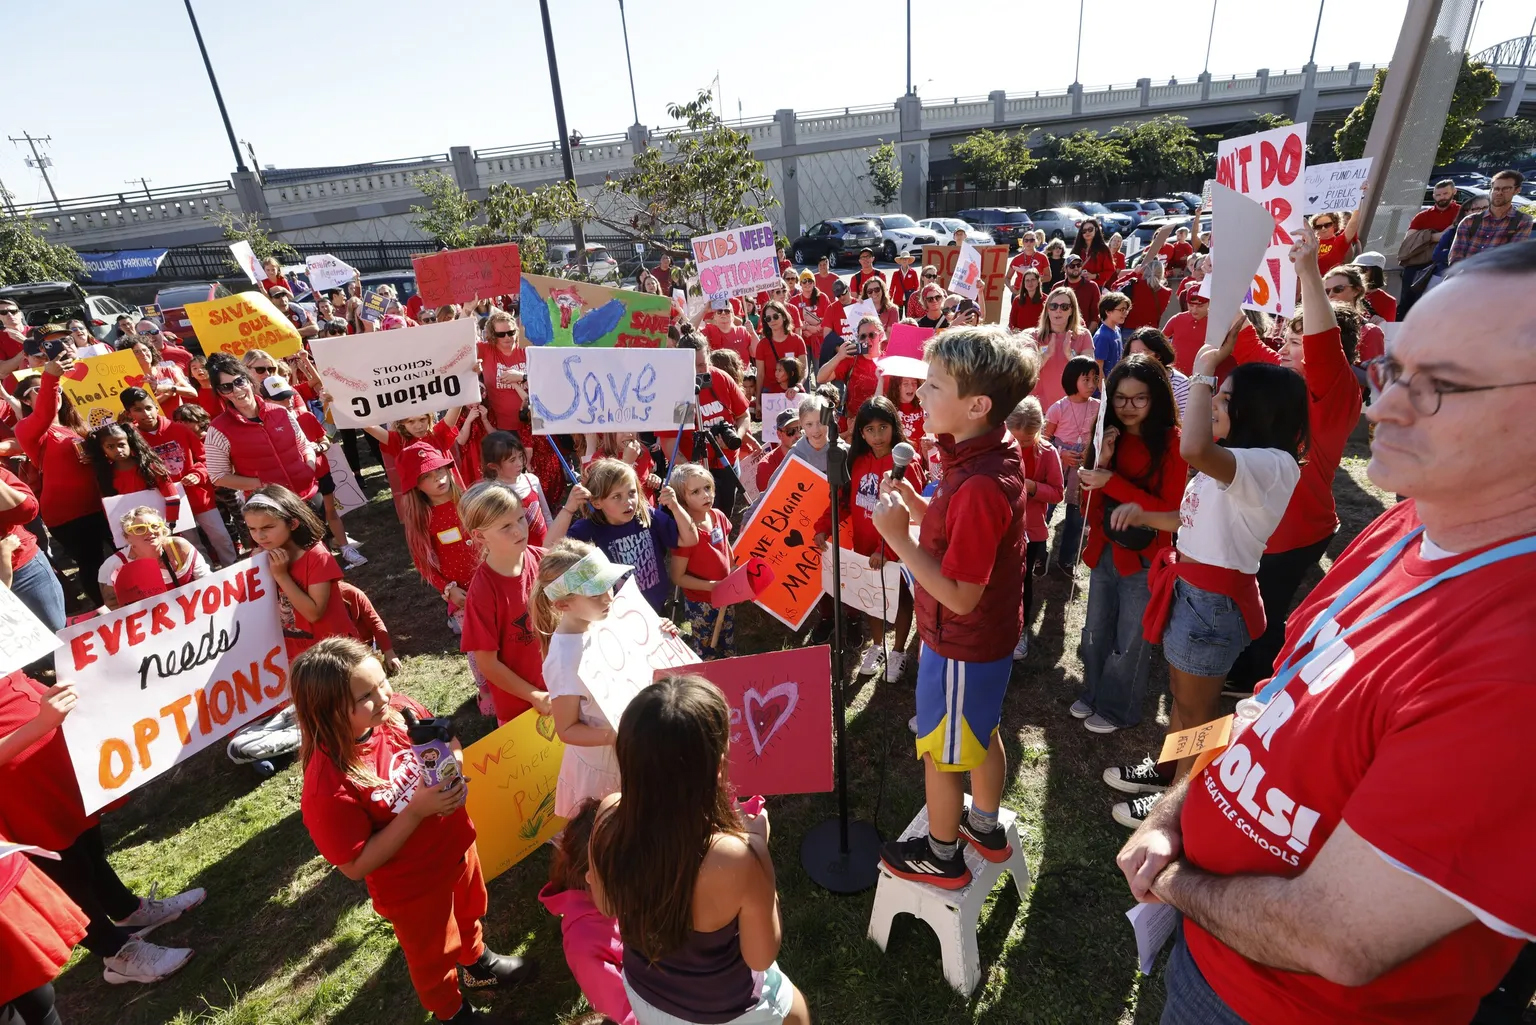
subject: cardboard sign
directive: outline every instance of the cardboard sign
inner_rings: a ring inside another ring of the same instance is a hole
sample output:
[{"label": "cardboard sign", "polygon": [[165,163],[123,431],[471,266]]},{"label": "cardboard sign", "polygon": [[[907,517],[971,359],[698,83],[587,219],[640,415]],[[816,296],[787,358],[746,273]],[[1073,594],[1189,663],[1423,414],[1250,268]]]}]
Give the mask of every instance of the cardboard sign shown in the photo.
[{"label": "cardboard sign", "polygon": [[[1008,261],[1008,247],[1004,245],[972,246],[965,244],[978,253],[981,261],[978,302],[983,306],[984,322],[1001,324],[1003,291]],[[939,271],[939,280],[952,282],[964,247],[953,246],[925,245],[923,249],[923,265],[935,265]]]},{"label": "cardboard sign", "polygon": [[842,311],[845,325],[845,337],[851,339],[856,336],[857,327],[864,316],[878,317],[878,311],[873,301],[869,299],[862,299],[842,307]]},{"label": "cardboard sign", "polygon": [[884,348],[884,357],[905,357],[922,361],[927,340],[935,333],[933,328],[901,323],[892,326]]},{"label": "cardboard sign", "polygon": [[357,270],[329,253],[306,257],[307,273],[311,289],[315,291],[325,291],[335,288],[344,288],[359,276]]},{"label": "cardboard sign", "polygon": [[[899,562],[886,562],[880,570],[871,569],[868,557],[847,548],[838,548],[841,601],[863,613],[895,623],[902,589],[902,568]],[[832,567],[829,559],[823,562],[823,588],[826,593],[834,594]]]},{"label": "cardboard sign", "polygon": [[502,244],[413,256],[412,260],[418,292],[426,306],[437,307],[518,292],[521,275],[521,261],[517,243]]},{"label": "cardboard sign", "polygon": [[249,242],[244,239],[230,244],[230,250],[236,264],[253,285],[259,285],[265,278],[265,273]]},{"label": "cardboard sign", "polygon": [[76,682],[81,699],[62,727],[88,814],[129,793],[288,699],[288,662],[278,611],[278,593],[264,552],[184,586],[64,629],[59,636],[65,646],[56,657],[59,676]]},{"label": "cardboard sign", "polygon": [[368,499],[358,478],[348,463],[342,445],[333,445],[326,452],[327,459],[335,488],[334,495],[339,513],[344,516],[354,510],[368,505]]},{"label": "cardboard sign", "polygon": [[62,642],[8,587],[0,586],[0,675],[7,675],[43,657],[58,648]]},{"label": "cardboard sign", "polygon": [[312,339],[311,345],[315,366],[333,400],[330,407],[332,419],[340,429],[382,425],[409,417],[438,412],[479,400],[474,318],[461,319],[366,335]]},{"label": "cardboard sign", "polygon": [[773,572],[762,559],[749,559],[739,564],[711,590],[710,603],[718,607],[753,600],[772,584]]},{"label": "cardboard sign", "polygon": [[981,257],[976,247],[967,242],[959,246],[959,252],[948,287],[949,291],[980,302],[981,278]]},{"label": "cardboard sign", "polygon": [[738,795],[807,794],[829,792],[833,787],[833,740],[830,647],[819,647],[766,653],[687,666],[678,671],[707,678],[722,691],[730,709],[730,781]]},{"label": "cardboard sign", "polygon": [[1364,158],[1306,166],[1306,201],[1304,211],[1308,215],[1327,211],[1352,211],[1358,209],[1361,199],[1361,186],[1367,181],[1374,158]]},{"label": "cardboard sign", "polygon": [[[1218,142],[1216,182],[1263,204],[1275,222],[1271,242],[1254,274],[1254,289],[1242,308],[1261,310],[1273,315],[1290,316],[1294,309],[1297,292],[1297,277],[1288,255],[1295,236],[1302,224],[1306,197],[1305,169],[1307,125],[1303,123]],[[1213,245],[1218,245],[1222,226],[1213,214]]]},{"label": "cardboard sign", "polygon": [[394,300],[384,292],[368,288],[363,294],[360,315],[363,319],[373,323],[378,323],[387,311]]},{"label": "cardboard sign", "polygon": [[698,656],[679,639],[663,629],[661,620],[646,600],[631,575],[619,590],[606,618],[589,626],[591,641],[584,650],[579,667],[579,676],[608,721],[616,729],[630,700],[653,681],[657,670],[669,670],[695,662]]},{"label": "cardboard sign", "polygon": [[93,430],[105,424],[115,422],[124,411],[120,395],[126,387],[139,387],[149,393],[151,403],[155,405],[153,381],[147,379],[134,352],[127,350],[76,360],[74,367],[59,379],[61,389],[89,429]]},{"label": "cardboard sign", "polygon": [[778,442],[777,419],[778,414],[786,409],[797,408],[800,400],[799,394],[792,401],[784,392],[774,393],[763,392],[760,396],[762,422],[762,439],[765,444],[774,444]]},{"label": "cardboard sign", "polygon": [[1197,774],[1214,760],[1229,745],[1235,716],[1229,714],[1219,719],[1167,736],[1158,758],[1160,763],[1196,756],[1191,772],[1192,776]]},{"label": "cardboard sign", "polygon": [[[1240,307],[1268,288],[1265,279],[1252,276],[1247,270],[1263,257],[1269,247],[1273,229],[1273,222],[1267,209],[1254,200],[1218,183],[1213,191],[1213,224],[1220,224],[1219,236],[1214,234],[1211,267],[1201,285],[1207,289],[1211,304],[1209,312],[1217,317],[1213,323],[1227,324]],[[1287,254],[1286,263],[1294,269]]]},{"label": "cardboard sign", "polygon": [[[126,548],[127,542],[122,530],[121,519],[137,507],[145,506],[155,509],[163,519],[166,514],[166,500],[157,490],[146,490],[137,492],[101,497],[102,506],[111,531],[115,548]],[[194,530],[196,525],[190,501],[182,484],[175,484],[175,490],[181,499],[177,520],[171,527],[172,533],[178,534]]]},{"label": "cardboard sign", "polygon": [[463,772],[469,787],[466,806],[477,831],[476,843],[486,880],[493,879],[531,854],[563,828],[566,820],[554,814],[555,790],[565,747],[555,731],[553,719],[530,709],[463,750]]},{"label": "cardboard sign", "polygon": [[611,431],[672,432],[688,418],[686,407],[695,400],[694,352],[684,349],[608,349],[584,351],[561,348],[527,349],[527,370],[531,409],[531,424],[534,434],[590,433]]},{"label": "cardboard sign", "polygon": [[712,298],[748,295],[767,289],[770,283],[779,280],[779,271],[773,226],[767,222],[747,227],[735,228],[691,239],[691,243],[703,293]]},{"label": "cardboard sign", "polygon": [[538,275],[525,275],[520,286],[519,317],[531,346],[572,346],[596,348],[659,348],[668,346],[667,329],[671,321],[672,303],[667,297]]},{"label": "cardboard sign", "polygon": [[146,319],[152,319],[161,317],[162,313],[160,307],[154,304],[148,304],[140,307],[141,318]]},{"label": "cardboard sign", "polygon": [[814,540],[817,523],[830,507],[830,494],[825,476],[797,456],[789,456],[754,511],[751,520],[744,524],[733,549],[736,561],[757,557],[765,561],[774,574],[773,584],[756,599],[756,603],[791,629],[798,629],[822,595],[822,554]]},{"label": "cardboard sign", "polygon": [[301,351],[302,343],[298,330],[263,292],[247,291],[233,296],[186,304],[185,311],[204,352],[223,351],[238,359],[253,349],[262,349],[276,359],[282,359]]}]

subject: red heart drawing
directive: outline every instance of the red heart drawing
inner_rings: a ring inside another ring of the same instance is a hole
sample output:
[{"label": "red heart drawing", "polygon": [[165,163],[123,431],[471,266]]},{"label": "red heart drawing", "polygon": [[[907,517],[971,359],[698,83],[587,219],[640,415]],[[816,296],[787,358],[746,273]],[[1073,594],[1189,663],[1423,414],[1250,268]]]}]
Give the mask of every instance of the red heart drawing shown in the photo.
[{"label": "red heart drawing", "polygon": [[146,379],[144,375],[125,375],[123,380],[128,386],[141,387],[144,385]]},{"label": "red heart drawing", "polygon": [[72,367],[63,373],[63,377],[76,381],[83,381],[90,372],[89,366],[82,361],[76,361]]},{"label": "red heart drawing", "polygon": [[798,702],[798,682],[784,682],[761,694],[754,688],[748,688],[743,695],[743,706],[748,729],[757,755],[761,757],[765,748],[779,728],[788,721]]}]

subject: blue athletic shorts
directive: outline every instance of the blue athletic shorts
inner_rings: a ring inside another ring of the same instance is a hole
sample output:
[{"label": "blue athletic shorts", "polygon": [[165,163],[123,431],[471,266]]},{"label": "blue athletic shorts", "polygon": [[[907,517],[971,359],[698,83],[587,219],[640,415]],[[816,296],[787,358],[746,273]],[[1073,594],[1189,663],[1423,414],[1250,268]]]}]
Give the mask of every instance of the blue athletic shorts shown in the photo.
[{"label": "blue athletic shorts", "polygon": [[945,658],[924,644],[920,651],[916,695],[917,719],[916,756],[930,755],[938,768],[945,771],[966,771],[982,764],[999,724],[1003,700],[1014,664],[1010,655],[992,662],[967,662]]}]

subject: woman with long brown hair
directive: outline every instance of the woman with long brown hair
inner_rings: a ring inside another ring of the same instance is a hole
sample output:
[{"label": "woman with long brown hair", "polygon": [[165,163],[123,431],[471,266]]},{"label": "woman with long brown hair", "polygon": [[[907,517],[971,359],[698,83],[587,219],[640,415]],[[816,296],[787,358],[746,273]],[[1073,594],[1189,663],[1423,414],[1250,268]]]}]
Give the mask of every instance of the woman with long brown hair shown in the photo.
[{"label": "woman with long brown hair", "polygon": [[808,355],[805,340],[793,330],[792,316],[787,305],[776,299],[771,299],[764,305],[761,317],[761,337],[754,354],[759,384],[763,392],[779,392],[784,389],[777,384],[773,369],[781,359],[792,358],[800,365],[802,378],[806,375]]},{"label": "woman with long brown hair", "polygon": [[1070,254],[1081,257],[1085,277],[1106,289],[1115,276],[1116,270],[1114,255],[1105,241],[1102,228],[1096,219],[1088,218],[1079,223],[1077,235]]},{"label": "woman with long brown hair", "polygon": [[1040,375],[1034,394],[1046,409],[1065,395],[1060,382],[1068,360],[1075,355],[1094,356],[1092,338],[1084,324],[1076,294],[1070,287],[1059,285],[1048,294],[1037,324],[1025,333],[1040,352]]}]

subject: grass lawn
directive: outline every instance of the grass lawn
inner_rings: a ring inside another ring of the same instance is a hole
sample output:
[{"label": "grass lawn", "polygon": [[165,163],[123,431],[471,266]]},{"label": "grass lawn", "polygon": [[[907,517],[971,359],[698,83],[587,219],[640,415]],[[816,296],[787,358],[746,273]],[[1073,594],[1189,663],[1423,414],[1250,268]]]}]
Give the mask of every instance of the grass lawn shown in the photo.
[{"label": "grass lawn", "polygon": [[[858,1024],[1157,1022],[1162,1006],[1162,977],[1139,975],[1131,930],[1123,915],[1132,902],[1112,859],[1128,835],[1108,815],[1116,796],[1098,778],[1105,765],[1136,761],[1159,746],[1163,728],[1149,715],[1140,728],[1106,737],[1091,735],[1066,713],[1081,673],[1075,650],[1086,602],[1081,586],[1070,604],[1068,579],[1053,573],[1037,590],[1036,638],[1028,659],[1017,668],[1002,721],[1011,776],[1004,803],[1018,812],[1034,888],[1022,903],[1010,884],[997,888],[981,922],[982,983],[970,1001],[957,995],[942,978],[937,941],[924,925],[899,918],[885,954],[864,937],[874,893],[835,897],[812,885],[798,864],[803,833],[837,811],[833,794],[770,799],[785,935],[780,964],[805,993],[816,1022]],[[146,787],[104,822],[113,864],[137,893],[207,887],[205,905],[153,935],[156,943],[194,946],[198,954],[181,974],[153,987],[106,985],[99,960],[80,952],[57,983],[61,1018],[72,1023],[255,1025],[420,1023],[429,1020],[416,999],[390,927],[372,912],[363,885],[346,880],[319,857],[299,817],[301,774],[294,766],[265,781],[227,761],[217,746]],[[395,685],[441,713],[456,710],[474,692],[467,668],[445,623],[442,602],[415,576],[378,469],[371,467],[372,506],[348,517],[351,533],[368,541],[369,564],[349,575],[376,603],[406,664]],[[851,811],[891,838],[922,805],[922,775],[911,748],[912,672],[900,684],[865,683],[851,700],[848,731]],[[539,958],[542,978],[519,993],[495,996],[490,1008],[528,1023],[569,1023],[587,1009],[562,959],[559,925],[534,898],[549,869],[546,848],[491,882],[486,938],[495,950]],[[1366,481],[1362,428],[1335,484],[1344,525],[1330,556],[1392,500]],[[743,652],[786,646],[791,640],[750,608],[737,621]],[[466,744],[495,727],[491,719],[462,715]],[[1164,705],[1165,666],[1159,661],[1149,701]]]}]

